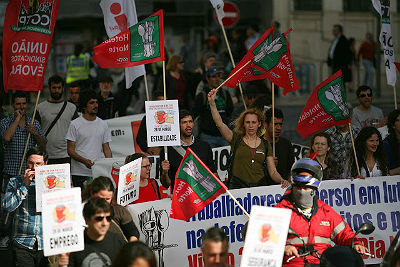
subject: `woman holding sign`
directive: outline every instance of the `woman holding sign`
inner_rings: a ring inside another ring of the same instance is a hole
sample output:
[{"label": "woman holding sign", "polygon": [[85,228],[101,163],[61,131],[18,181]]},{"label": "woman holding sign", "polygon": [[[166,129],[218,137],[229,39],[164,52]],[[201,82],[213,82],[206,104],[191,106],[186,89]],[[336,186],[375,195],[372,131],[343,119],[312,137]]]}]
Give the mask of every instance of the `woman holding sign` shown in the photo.
[{"label": "woman holding sign", "polygon": [[140,178],[139,189],[139,198],[132,203],[135,204],[140,203],[157,200],[161,199],[160,194],[159,187],[155,179],[150,178],[150,172],[152,166],[148,158],[145,154],[140,153],[136,153],[126,157],[124,165],[139,158],[142,158]]},{"label": "woman holding sign", "polygon": [[362,128],[355,140],[355,146],[357,154],[357,158],[360,168],[360,176],[356,174],[358,173],[356,165],[353,154],[349,154],[350,159],[350,163],[346,169],[345,176],[344,178],[348,178],[351,177],[364,179],[367,177],[371,177],[384,176],[388,175],[388,170],[387,166],[385,153],[381,135],[379,131],[374,127],[371,126]]},{"label": "woman holding sign", "polygon": [[229,176],[229,188],[231,189],[271,185],[271,179],[277,183],[281,183],[283,188],[289,186],[289,182],[283,179],[277,171],[272,154],[272,147],[260,138],[264,129],[263,126],[264,116],[261,111],[254,109],[248,109],[242,113],[236,121],[233,132],[222,120],[215,103],[217,90],[213,89],[208,93],[208,99],[210,106],[213,119],[223,138],[230,143],[232,153],[231,162],[231,170]]}]

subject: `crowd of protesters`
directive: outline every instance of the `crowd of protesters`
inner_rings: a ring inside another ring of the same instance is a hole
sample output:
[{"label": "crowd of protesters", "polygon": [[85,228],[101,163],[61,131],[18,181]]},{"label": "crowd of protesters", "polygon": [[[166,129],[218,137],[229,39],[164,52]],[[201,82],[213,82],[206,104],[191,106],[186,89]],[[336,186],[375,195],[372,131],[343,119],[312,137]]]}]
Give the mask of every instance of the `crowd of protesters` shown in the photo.
[{"label": "crowd of protesters", "polygon": [[[120,91],[113,93],[114,81],[110,72],[102,70],[94,82],[88,74],[91,67],[96,67],[79,44],[67,61],[69,70],[65,80],[56,74],[48,79],[49,99],[39,104],[35,121],[26,113],[29,97],[23,92],[16,91],[12,97],[13,112],[0,120],[2,163],[1,190],[2,194],[1,223],[2,244],[12,249],[16,266],[48,266],[48,260],[43,256],[42,215],[35,212],[35,167],[50,164],[71,163],[72,186],[82,188],[84,203],[83,214],[87,227],[85,231],[85,250],[68,254],[60,254],[55,260],[61,266],[86,266],[88,260],[98,261],[100,266],[158,266],[154,254],[145,244],[138,241],[140,234],[129,213],[124,207],[116,204],[114,186],[109,177],[93,177],[91,168],[99,158],[113,158],[109,144],[112,140],[106,120],[126,115],[129,102]],[[190,147],[216,176],[217,169],[213,160],[212,148],[229,145],[232,150],[227,184],[230,189],[245,188],[278,184],[287,188],[293,183],[290,170],[295,161],[292,141],[281,136],[284,126],[284,113],[276,107],[272,119],[270,92],[265,81],[248,82],[244,84],[243,100],[238,91],[227,88],[215,89],[232,68],[225,53],[218,49],[219,41],[214,34],[205,39],[206,46],[200,58],[198,68],[190,60],[192,67],[185,68],[186,58],[191,55],[190,46],[185,46],[181,55],[170,55],[167,65],[166,89],[168,99],[178,99],[180,110],[180,132],[181,146],[172,147],[165,158],[163,148],[148,148],[146,141],[146,118],[142,121],[136,141],[144,153],[126,155],[125,164],[142,157],[139,198],[134,204],[161,199],[159,183],[150,176],[151,164],[147,155],[160,155],[160,183],[173,191],[175,175],[186,149]],[[381,109],[372,105],[373,91],[371,68],[375,46],[371,44],[371,35],[367,34],[366,40],[361,46],[357,57],[361,58],[366,69],[365,84],[355,92],[359,103],[352,111],[351,130],[348,124],[340,125],[314,135],[310,144],[310,153],[315,155],[315,161],[321,169],[321,180],[350,179],[400,174],[400,110],[393,110],[386,119]],[[202,249],[206,266],[225,266],[229,246],[223,231],[217,228],[212,228],[204,234]],[[343,68],[345,81],[349,78],[348,69],[350,61],[343,62],[337,59],[344,57],[349,60],[350,54],[337,52],[348,44],[339,25],[335,25],[333,31],[336,38],[329,51],[328,61],[334,71]],[[247,28],[247,40],[240,31],[233,31],[233,55],[238,61],[260,35],[256,26]],[[162,83],[156,81],[151,89],[152,100],[162,100]],[[349,131],[353,131],[359,169],[356,167]],[[20,164],[29,132],[31,137],[27,147],[26,160]],[[387,126],[390,135],[382,137],[379,128]],[[129,91],[136,92],[141,83],[139,78]],[[211,252],[216,243],[219,247],[218,252]],[[76,68],[76,61],[82,63],[81,68]],[[159,77],[160,72],[154,71],[152,75]],[[70,100],[65,98],[67,87]]]}]

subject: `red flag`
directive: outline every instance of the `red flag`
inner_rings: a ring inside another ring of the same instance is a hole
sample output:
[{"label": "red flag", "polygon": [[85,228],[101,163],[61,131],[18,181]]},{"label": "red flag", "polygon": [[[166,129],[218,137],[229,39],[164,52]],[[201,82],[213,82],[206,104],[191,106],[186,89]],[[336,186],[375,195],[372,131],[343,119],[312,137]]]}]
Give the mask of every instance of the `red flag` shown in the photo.
[{"label": "red flag", "polygon": [[400,63],[398,62],[394,62],[395,65],[398,71],[400,72]]},{"label": "red flag", "polygon": [[186,153],[182,160],[176,175],[172,201],[170,217],[173,218],[186,221],[199,212],[221,194],[227,191],[226,187],[209,169],[190,148],[187,148]]},{"label": "red flag", "polygon": [[44,76],[47,64],[50,47],[56,21],[59,4],[59,0],[41,0],[37,1],[23,0],[11,0],[7,6],[5,16],[3,38],[3,79],[5,91],[12,90],[35,91],[42,90]]},{"label": "red flag", "polygon": [[163,16],[163,11],[161,10],[151,16],[135,24],[125,31],[120,33],[99,45],[94,48],[93,60],[102,68],[122,68],[135,66],[164,60],[164,39]]},{"label": "red flag", "polygon": [[[244,57],[232,71],[224,85],[231,88],[236,88],[240,82],[269,78],[268,79],[278,86],[283,88],[283,94],[285,95],[289,92],[299,89],[299,85],[292,63],[289,46],[286,36],[291,30],[291,29],[285,33],[274,37],[273,34],[273,27],[271,27],[259,38]],[[253,61],[243,68],[241,68],[250,61]],[[234,74],[234,77],[229,77]]]},{"label": "red flag", "polygon": [[337,125],[341,125],[346,123],[350,123],[350,112],[346,104],[346,97],[341,70],[340,70],[324,81],[315,88],[309,98],[300,116],[296,131],[304,138],[318,131]]}]

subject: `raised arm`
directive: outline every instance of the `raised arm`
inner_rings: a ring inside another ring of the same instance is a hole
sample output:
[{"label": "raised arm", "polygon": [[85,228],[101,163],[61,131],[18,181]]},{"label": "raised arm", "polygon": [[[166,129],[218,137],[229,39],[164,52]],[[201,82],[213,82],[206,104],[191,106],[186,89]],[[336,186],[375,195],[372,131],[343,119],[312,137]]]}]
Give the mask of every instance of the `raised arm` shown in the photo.
[{"label": "raised arm", "polygon": [[215,101],[217,94],[217,90],[213,89],[208,93],[208,99],[210,106],[212,116],[215,123],[217,127],[221,134],[227,142],[231,142],[233,135],[233,133],[231,129],[223,122],[221,117],[218,111],[216,106]]}]

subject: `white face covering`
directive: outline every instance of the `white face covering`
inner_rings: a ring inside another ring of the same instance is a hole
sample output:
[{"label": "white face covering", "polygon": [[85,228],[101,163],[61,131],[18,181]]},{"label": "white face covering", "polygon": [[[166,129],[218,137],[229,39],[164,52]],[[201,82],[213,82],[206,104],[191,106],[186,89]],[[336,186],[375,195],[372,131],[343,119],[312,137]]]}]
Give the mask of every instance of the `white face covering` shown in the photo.
[{"label": "white face covering", "polygon": [[292,192],[293,196],[293,199],[297,207],[298,207],[301,209],[307,209],[312,207],[313,205],[313,198],[315,194],[315,190],[308,191],[302,190],[298,190],[293,188]]}]

